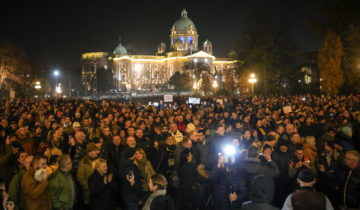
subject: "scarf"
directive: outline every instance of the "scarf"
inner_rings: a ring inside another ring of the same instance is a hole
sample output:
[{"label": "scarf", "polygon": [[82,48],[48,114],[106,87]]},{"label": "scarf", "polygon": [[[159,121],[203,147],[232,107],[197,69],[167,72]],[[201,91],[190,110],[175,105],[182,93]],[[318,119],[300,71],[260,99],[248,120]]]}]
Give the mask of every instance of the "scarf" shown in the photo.
[{"label": "scarf", "polygon": [[163,195],[167,194],[166,193],[166,189],[162,190],[158,190],[150,195],[147,200],[142,209],[143,210],[150,210],[151,208],[152,201],[157,197]]}]

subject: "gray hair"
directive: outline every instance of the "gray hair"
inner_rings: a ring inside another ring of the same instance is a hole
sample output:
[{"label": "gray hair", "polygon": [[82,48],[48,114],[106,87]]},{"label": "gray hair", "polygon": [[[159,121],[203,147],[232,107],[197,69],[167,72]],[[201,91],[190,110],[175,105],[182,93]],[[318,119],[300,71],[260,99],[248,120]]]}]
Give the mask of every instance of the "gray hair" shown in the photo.
[{"label": "gray hair", "polygon": [[60,169],[63,169],[65,167],[68,160],[69,158],[70,160],[70,156],[68,155],[62,155],[58,157],[58,165]]}]

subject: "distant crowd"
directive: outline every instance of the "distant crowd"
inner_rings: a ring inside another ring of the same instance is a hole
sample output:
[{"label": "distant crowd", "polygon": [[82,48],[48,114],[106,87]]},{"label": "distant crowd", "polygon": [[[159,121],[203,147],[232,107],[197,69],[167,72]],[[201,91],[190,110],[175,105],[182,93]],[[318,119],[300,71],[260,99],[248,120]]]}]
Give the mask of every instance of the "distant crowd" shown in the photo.
[{"label": "distant crowd", "polygon": [[18,209],[33,210],[60,209],[64,210],[79,209],[171,210],[214,209],[218,210],[247,209],[360,209],[360,95],[334,96],[306,96],[250,97],[235,97],[201,98],[200,104],[190,104],[184,97],[174,98],[174,102],[168,103],[161,101],[154,106],[147,103],[120,102],[115,100],[47,99],[0,99],[0,186],[1,202],[0,209]]}]

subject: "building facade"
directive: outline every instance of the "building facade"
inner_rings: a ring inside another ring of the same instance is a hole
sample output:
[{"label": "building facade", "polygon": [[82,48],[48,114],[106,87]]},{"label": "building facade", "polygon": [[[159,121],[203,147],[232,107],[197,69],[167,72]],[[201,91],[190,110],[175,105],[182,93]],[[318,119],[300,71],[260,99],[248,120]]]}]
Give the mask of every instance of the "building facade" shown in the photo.
[{"label": "building facade", "polygon": [[[200,51],[198,36],[198,32],[194,23],[188,16],[187,12],[184,8],[181,13],[181,17],[175,22],[171,29],[170,36],[170,44],[169,49],[163,41],[159,44],[156,55],[135,55],[129,54],[124,46],[120,43],[113,51],[113,55],[108,57],[106,62],[105,53],[101,54],[94,54],[99,56],[92,59],[88,55],[93,55],[90,53],[83,54],[84,65],[88,65],[90,67],[83,67],[83,78],[87,76],[90,78],[94,71],[98,67],[94,67],[94,59],[100,62],[105,61],[98,66],[105,65],[111,66],[113,76],[113,89],[123,91],[154,90],[162,86],[166,86],[171,76],[176,72],[182,73],[187,70],[194,79],[193,71],[187,69],[189,63],[195,64],[200,63],[208,66],[206,73],[215,80],[216,75],[229,75],[224,72],[230,70],[234,65],[236,61],[226,58],[216,58],[213,54],[213,49],[212,44],[208,39],[204,42]],[[86,84],[88,91],[92,89],[94,85],[85,81],[88,79],[83,79],[83,84]],[[225,83],[227,78],[223,78]]]}]

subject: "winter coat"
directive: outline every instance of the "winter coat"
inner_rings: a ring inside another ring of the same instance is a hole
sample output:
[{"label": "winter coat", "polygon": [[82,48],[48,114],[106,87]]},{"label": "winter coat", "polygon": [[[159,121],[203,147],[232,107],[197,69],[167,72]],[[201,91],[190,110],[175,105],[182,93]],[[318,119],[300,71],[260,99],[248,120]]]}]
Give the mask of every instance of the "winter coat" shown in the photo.
[{"label": "winter coat", "polygon": [[275,210],[279,209],[271,205],[273,198],[275,187],[274,183],[271,178],[261,175],[254,179],[254,181],[251,187],[251,192],[249,196],[251,200],[243,204],[241,208],[243,210],[250,210],[254,209],[259,210]]},{"label": "winter coat", "polygon": [[152,175],[153,176],[155,174],[155,170],[154,170],[150,161],[148,160],[139,160],[141,161],[136,161],[134,162],[137,167],[139,171],[141,176],[140,175],[140,180],[142,184],[143,191],[149,191],[148,182]]},{"label": "winter coat", "polygon": [[263,175],[268,176],[274,178],[278,176],[279,174],[279,169],[275,162],[274,161],[266,162],[264,161],[266,160],[261,160],[258,158],[248,158],[243,161],[243,162],[239,164],[243,172],[244,170],[244,176],[246,184],[248,191],[250,191],[252,182],[254,177],[258,175]]},{"label": "winter coat", "polygon": [[49,178],[49,191],[52,202],[52,205],[54,209],[71,209],[73,206],[75,199],[76,194],[75,189],[75,184],[72,177],[71,173],[60,170],[62,169],[57,169]]},{"label": "winter coat", "polygon": [[290,194],[286,199],[282,208],[282,210],[302,209],[307,210],[313,209],[320,210],[334,210],[334,209],[331,203],[327,197],[327,196],[321,193],[317,192],[315,192],[312,188],[308,187],[302,187],[294,193]]},{"label": "winter coat", "polygon": [[283,153],[285,152],[276,151],[278,152],[273,153],[273,160],[277,165],[279,169],[279,179],[289,179],[289,173],[288,175],[290,161],[292,156],[292,155],[287,152]]},{"label": "winter coat", "polygon": [[[138,170],[136,165],[130,160],[124,160],[120,163],[118,171],[118,180],[120,180],[121,191],[121,195],[122,199],[125,203],[137,203],[140,199],[142,196],[142,187],[140,179],[140,173]],[[132,171],[135,178],[135,183],[132,187],[130,184],[127,180],[125,176],[129,174],[130,170]]]},{"label": "winter coat", "polygon": [[104,147],[105,158],[106,158],[108,165],[109,171],[115,173],[113,174],[117,174],[117,172],[118,166],[123,158],[124,154],[124,147],[120,146],[116,147],[114,144],[110,144],[106,147]]},{"label": "winter coat", "polygon": [[76,141],[75,145],[70,148],[70,156],[72,160],[73,168],[72,166],[72,171],[76,174],[79,164],[79,163],[84,156],[86,152],[86,148],[85,144],[81,144],[77,142]]},{"label": "winter coat", "polygon": [[346,209],[347,208],[355,208],[355,209],[360,207],[360,164],[358,164],[358,165],[355,169],[351,170],[347,169],[349,168],[343,170],[339,170],[339,177],[341,193],[344,197],[341,198],[342,202]]},{"label": "winter coat", "polygon": [[338,184],[336,178],[336,174],[340,167],[341,163],[340,159],[335,157],[333,153],[330,157],[330,164],[328,163],[326,153],[323,153],[318,159],[318,164],[324,165],[325,169],[325,172],[318,171],[319,176],[318,183],[320,189],[322,189],[322,192],[326,193],[326,189],[331,188],[336,190],[338,188]]},{"label": "winter coat", "polygon": [[26,135],[21,135],[19,131],[20,130],[16,131],[17,139],[17,140],[22,146],[25,152],[32,155],[35,151],[34,145],[34,141],[32,139],[32,135],[30,131],[28,131]]},{"label": "winter coat", "polygon": [[5,156],[1,157],[0,160],[0,178],[4,180],[7,185],[9,184],[14,174],[13,169],[14,165],[16,165],[16,158],[15,154],[13,154],[10,144],[6,145],[6,152]]},{"label": "winter coat", "polygon": [[52,209],[50,196],[48,190],[48,182],[47,180],[43,180],[39,182],[34,179],[35,168],[30,167],[24,176],[21,183],[24,196],[25,204],[25,209],[28,210],[48,210]]},{"label": "winter coat", "polygon": [[116,205],[116,201],[113,192],[116,188],[116,184],[114,184],[114,180],[115,178],[114,176],[111,183],[104,184],[104,177],[100,175],[96,170],[88,179],[90,195],[90,209],[93,210],[100,210],[104,209],[108,210],[115,209]]},{"label": "winter coat", "polygon": [[90,176],[94,171],[92,162],[93,162],[89,156],[88,155],[84,155],[86,156],[80,161],[77,173],[77,179],[79,182],[82,188],[84,195],[84,200],[85,204],[88,204],[89,202],[89,196],[90,196],[89,192],[88,183],[88,179]]},{"label": "winter coat", "polygon": [[190,203],[194,206],[195,206],[193,198],[197,197],[196,196],[195,190],[196,186],[196,167],[194,164],[187,162],[183,162],[179,167],[178,174],[180,181],[180,194],[182,202]]},{"label": "winter coat", "polygon": [[23,209],[25,208],[25,204],[23,192],[21,186],[21,182],[26,172],[25,168],[22,168],[12,179],[9,186],[9,193],[10,199],[16,204],[14,205],[19,207],[19,209]]},{"label": "winter coat", "polygon": [[309,157],[312,163],[315,163],[317,159],[318,155],[317,150],[317,148],[310,145],[306,143],[304,145],[304,156]]},{"label": "winter coat", "polygon": [[[225,168],[218,168],[217,166],[212,169],[209,178],[214,184],[214,192],[215,204],[214,209],[224,209],[239,208],[244,200],[247,194],[246,185],[244,178],[240,173],[239,169],[234,168],[227,172]],[[235,192],[237,195],[237,201],[230,202],[229,198],[229,194]]]}]

